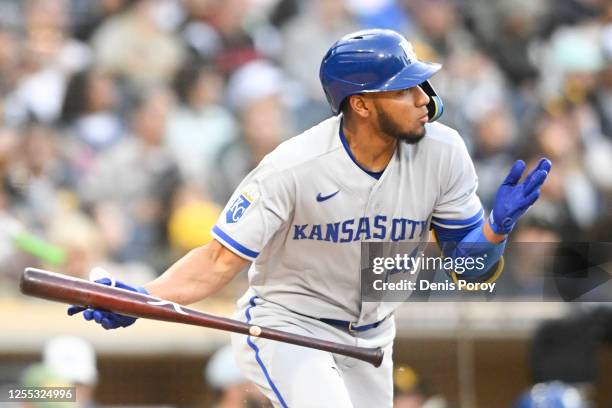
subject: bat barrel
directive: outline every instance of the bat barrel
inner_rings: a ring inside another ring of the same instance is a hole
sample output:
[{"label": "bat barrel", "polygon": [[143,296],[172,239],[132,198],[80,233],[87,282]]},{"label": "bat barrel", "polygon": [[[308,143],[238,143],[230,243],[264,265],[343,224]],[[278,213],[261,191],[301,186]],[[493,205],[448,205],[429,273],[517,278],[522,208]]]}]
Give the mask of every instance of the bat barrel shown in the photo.
[{"label": "bat barrel", "polygon": [[70,299],[66,297],[68,290],[58,289],[58,284],[64,285],[71,279],[67,276],[60,280],[53,274],[34,268],[26,268],[20,280],[20,291],[27,295],[43,298],[48,300],[66,302],[70,302]]},{"label": "bat barrel", "polygon": [[302,346],[314,348],[321,350],[344,355],[358,359],[372,364],[378,368],[382,363],[384,354],[381,348],[370,348],[347,345],[343,344],[295,334],[273,329],[262,328],[261,334],[257,337],[261,337],[269,339]]},{"label": "bat barrel", "polygon": [[109,310],[126,315],[165,321],[183,323],[255,336],[344,355],[368,362],[377,367],[382,363],[383,353],[381,349],[352,346],[253,325],[228,318],[209,315],[174,303],[143,294],[80,279],[33,268],[27,268],[22,275],[20,287],[23,294],[70,304]]},{"label": "bat barrel", "polygon": [[376,367],[380,367],[383,361],[384,357],[384,353],[380,347],[372,350],[369,350],[365,356],[364,357],[368,359],[364,359],[362,360],[370,363]]}]

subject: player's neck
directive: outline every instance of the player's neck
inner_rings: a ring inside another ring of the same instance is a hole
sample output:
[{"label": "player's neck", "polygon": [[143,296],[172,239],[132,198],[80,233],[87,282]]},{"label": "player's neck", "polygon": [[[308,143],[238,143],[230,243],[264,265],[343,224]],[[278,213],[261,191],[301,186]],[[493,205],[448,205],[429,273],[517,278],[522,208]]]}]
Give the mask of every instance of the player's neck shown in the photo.
[{"label": "player's neck", "polygon": [[370,171],[375,172],[383,171],[391,160],[397,146],[397,140],[388,137],[377,132],[373,129],[366,129],[363,127],[354,127],[343,124],[343,131],[349,147],[355,159],[361,166]]}]

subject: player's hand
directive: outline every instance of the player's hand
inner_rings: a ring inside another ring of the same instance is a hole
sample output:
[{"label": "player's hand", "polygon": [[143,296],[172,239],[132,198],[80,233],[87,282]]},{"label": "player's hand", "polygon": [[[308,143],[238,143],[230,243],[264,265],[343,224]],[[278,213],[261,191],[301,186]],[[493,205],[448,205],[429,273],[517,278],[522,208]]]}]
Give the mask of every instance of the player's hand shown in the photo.
[{"label": "player's hand", "polygon": [[551,160],[544,158],[539,161],[537,166],[528,174],[523,183],[518,183],[525,169],[526,165],[521,159],[515,162],[509,173],[497,192],[494,205],[489,220],[491,228],[495,233],[504,235],[509,233],[513,228],[517,221],[540,196],[540,188],[544,182],[552,166]]},{"label": "player's hand", "polygon": [[[107,310],[87,308],[73,305],[68,308],[67,313],[70,316],[82,312],[85,319],[89,321],[93,320],[105,329],[115,329],[121,327],[127,327],[131,325],[135,322],[136,318],[115,313]],[[102,284],[145,294],[149,294],[147,290],[141,287],[135,288],[119,281],[117,281],[111,278],[106,277],[93,281]]]}]

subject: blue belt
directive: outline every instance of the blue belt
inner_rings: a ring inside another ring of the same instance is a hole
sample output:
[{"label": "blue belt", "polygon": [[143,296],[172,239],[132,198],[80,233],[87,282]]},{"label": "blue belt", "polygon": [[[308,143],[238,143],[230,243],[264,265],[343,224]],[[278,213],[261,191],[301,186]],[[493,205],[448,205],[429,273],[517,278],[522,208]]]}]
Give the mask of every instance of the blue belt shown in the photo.
[{"label": "blue belt", "polygon": [[356,326],[353,322],[346,321],[333,319],[322,318],[318,319],[323,322],[346,330],[349,332],[361,332],[376,328],[386,319],[386,317],[381,320],[377,322],[360,326]]}]

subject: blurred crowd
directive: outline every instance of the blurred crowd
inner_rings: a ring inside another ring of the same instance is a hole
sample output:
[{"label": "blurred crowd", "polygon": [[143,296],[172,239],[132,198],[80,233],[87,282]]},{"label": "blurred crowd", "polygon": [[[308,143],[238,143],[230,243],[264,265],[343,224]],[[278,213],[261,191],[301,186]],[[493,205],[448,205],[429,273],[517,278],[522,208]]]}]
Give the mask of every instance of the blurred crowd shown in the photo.
[{"label": "blurred crowd", "polygon": [[[53,401],[27,401],[10,404],[18,408],[93,408],[107,406],[98,402],[101,396],[98,391],[99,373],[96,351],[91,343],[81,337],[68,335],[59,335],[46,340],[37,361],[20,367],[20,375],[5,383],[0,382],[0,392],[6,396],[9,390],[24,387],[62,387],[61,401],[57,396]],[[201,376],[197,382],[201,388],[195,396],[175,395],[177,399],[182,401],[182,406],[196,406],[220,408],[271,408],[272,406],[260,391],[241,374],[235,361],[229,344],[216,350],[206,362],[202,362]],[[150,407],[160,407],[168,405],[156,404],[149,404]],[[192,404],[185,404],[185,398],[191,400]]]},{"label": "blurred crowd", "polygon": [[440,62],[445,66],[431,81],[446,104],[441,122],[457,129],[468,144],[480,178],[479,194],[486,208],[490,208],[498,185],[514,160],[521,157],[532,165],[541,155],[553,159],[553,170],[538,202],[522,222],[526,240],[609,240],[612,220],[612,3],[604,0],[4,0],[0,4],[0,263],[4,279],[12,283],[24,266],[40,265],[85,278],[92,265],[103,265],[132,284],[141,284],[158,274],[185,252],[210,240],[210,228],[238,182],[277,144],[332,115],[319,85],[318,67],[325,52],[338,37],[360,28],[388,27],[407,35],[421,59]]}]

